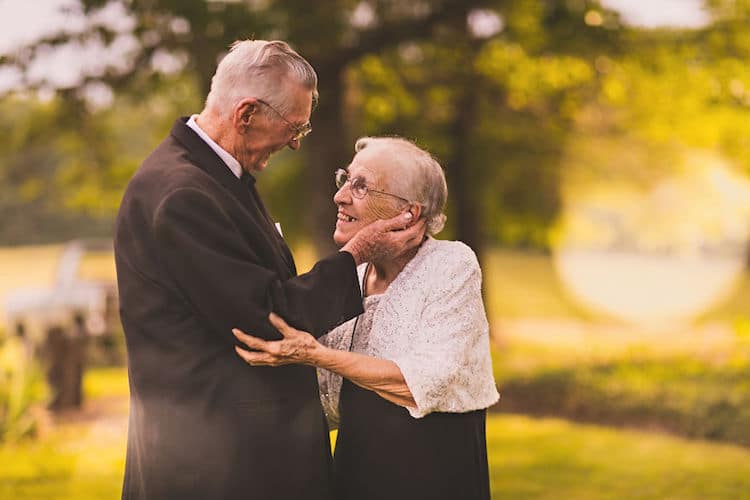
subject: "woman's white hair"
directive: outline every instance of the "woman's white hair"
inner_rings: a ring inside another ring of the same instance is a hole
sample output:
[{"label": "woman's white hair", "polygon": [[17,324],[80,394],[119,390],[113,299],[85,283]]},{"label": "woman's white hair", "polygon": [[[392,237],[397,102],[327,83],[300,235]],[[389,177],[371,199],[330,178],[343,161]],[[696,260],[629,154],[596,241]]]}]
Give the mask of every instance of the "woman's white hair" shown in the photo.
[{"label": "woman's white hair", "polygon": [[206,100],[206,107],[218,111],[220,115],[226,118],[237,103],[247,97],[254,97],[264,100],[283,112],[288,111],[286,96],[280,94],[284,88],[283,82],[290,77],[303,87],[312,91],[314,103],[318,99],[317,83],[317,74],[309,63],[284,41],[245,40],[233,42],[229,51],[219,64],[211,82],[211,87]]},{"label": "woman's white hair", "polygon": [[398,187],[398,195],[422,205],[422,215],[426,220],[426,232],[430,235],[435,235],[443,229],[447,218],[443,212],[446,204],[448,192],[443,169],[436,159],[428,152],[420,148],[413,142],[407,139],[399,137],[362,137],[355,142],[355,151],[358,153],[366,148],[378,148],[378,153],[390,156],[389,160],[398,168],[392,172],[399,174],[386,180],[391,188]]}]

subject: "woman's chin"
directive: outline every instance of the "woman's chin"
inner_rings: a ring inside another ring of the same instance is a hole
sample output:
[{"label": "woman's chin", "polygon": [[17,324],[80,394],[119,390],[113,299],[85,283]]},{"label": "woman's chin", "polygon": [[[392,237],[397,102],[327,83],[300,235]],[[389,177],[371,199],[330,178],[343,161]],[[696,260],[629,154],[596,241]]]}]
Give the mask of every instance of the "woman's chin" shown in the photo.
[{"label": "woman's chin", "polygon": [[341,234],[340,230],[335,230],[333,235],[333,239],[335,243],[339,246],[344,246],[351,238],[351,236]]}]

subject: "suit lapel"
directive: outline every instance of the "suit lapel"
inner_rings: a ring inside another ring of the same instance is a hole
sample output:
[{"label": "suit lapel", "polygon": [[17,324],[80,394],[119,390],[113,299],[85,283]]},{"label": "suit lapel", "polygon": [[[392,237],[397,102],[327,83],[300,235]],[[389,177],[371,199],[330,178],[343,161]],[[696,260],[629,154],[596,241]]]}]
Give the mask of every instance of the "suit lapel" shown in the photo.
[{"label": "suit lapel", "polygon": [[194,164],[212,177],[231,193],[241,204],[247,208],[250,215],[265,237],[267,243],[273,250],[273,254],[277,262],[276,267],[295,276],[296,269],[292,255],[283,239],[278,233],[255,187],[255,180],[250,174],[244,174],[242,179],[238,179],[219,156],[192,130],[186,124],[188,117],[183,117],[176,120],[170,133],[189,151]]},{"label": "suit lapel", "polygon": [[241,182],[215,152],[192,130],[186,125],[187,117],[182,117],[177,120],[173,126],[171,133],[190,153],[194,163],[197,167],[203,170],[216,180],[236,197],[241,202],[246,205],[250,198],[250,194]]}]

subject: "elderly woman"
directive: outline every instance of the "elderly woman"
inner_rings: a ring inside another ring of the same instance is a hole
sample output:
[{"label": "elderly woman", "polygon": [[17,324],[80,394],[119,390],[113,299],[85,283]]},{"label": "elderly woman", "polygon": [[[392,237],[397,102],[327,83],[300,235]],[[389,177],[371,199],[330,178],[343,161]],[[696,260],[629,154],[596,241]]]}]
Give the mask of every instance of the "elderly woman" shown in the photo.
[{"label": "elderly woman", "polygon": [[358,267],[365,312],[359,317],[339,326],[317,341],[309,334],[290,327],[281,319],[271,314],[271,321],[283,335],[282,341],[264,341],[235,330],[235,335],[253,351],[236,348],[239,355],[252,365],[307,364],[318,368],[322,403],[330,423],[339,426],[334,458],[336,498],[357,500],[376,499],[490,499],[485,434],[485,409],[498,400],[489,353],[488,326],[481,296],[481,272],[474,252],[461,242],[436,240],[431,237],[443,228],[447,189],[442,169],[432,156],[404,138],[361,138],[356,144],[356,155],[347,169],[335,172],[338,191],[333,198],[339,211],[333,240],[342,246],[367,224],[409,210],[415,219],[425,218],[427,235],[420,247],[395,260],[374,261]]}]

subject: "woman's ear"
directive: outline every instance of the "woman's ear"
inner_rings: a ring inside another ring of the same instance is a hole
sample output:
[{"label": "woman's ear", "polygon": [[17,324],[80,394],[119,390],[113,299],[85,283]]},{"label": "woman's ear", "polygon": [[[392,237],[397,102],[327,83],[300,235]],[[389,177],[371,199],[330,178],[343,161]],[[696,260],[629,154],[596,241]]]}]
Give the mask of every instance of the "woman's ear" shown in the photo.
[{"label": "woman's ear", "polygon": [[416,203],[412,203],[409,208],[409,212],[411,212],[413,217],[412,220],[416,221],[420,218],[422,211],[422,207],[420,204]]}]

